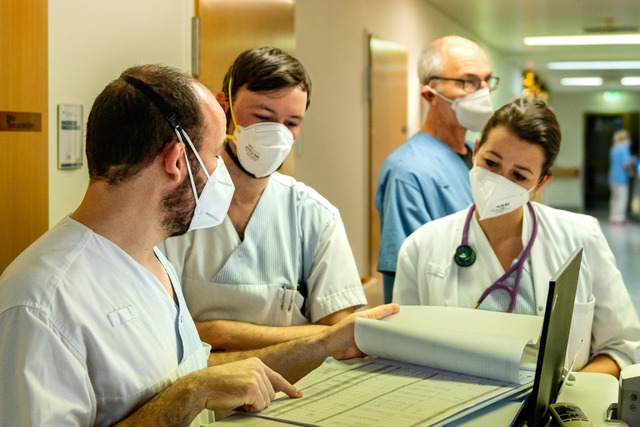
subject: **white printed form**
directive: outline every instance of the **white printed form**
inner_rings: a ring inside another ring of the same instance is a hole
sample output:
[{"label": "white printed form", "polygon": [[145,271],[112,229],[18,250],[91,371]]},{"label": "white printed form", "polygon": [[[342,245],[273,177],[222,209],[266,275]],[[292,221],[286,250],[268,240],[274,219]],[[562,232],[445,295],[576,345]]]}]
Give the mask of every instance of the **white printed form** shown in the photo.
[{"label": "white printed form", "polygon": [[473,410],[530,387],[534,372],[523,374],[522,382],[529,385],[521,386],[506,382],[394,362],[382,359],[365,359],[355,363],[330,360],[296,384],[305,394],[302,399],[277,398],[267,410],[251,415],[298,425],[359,427],[384,426],[425,426],[436,425],[443,420],[452,421]]}]

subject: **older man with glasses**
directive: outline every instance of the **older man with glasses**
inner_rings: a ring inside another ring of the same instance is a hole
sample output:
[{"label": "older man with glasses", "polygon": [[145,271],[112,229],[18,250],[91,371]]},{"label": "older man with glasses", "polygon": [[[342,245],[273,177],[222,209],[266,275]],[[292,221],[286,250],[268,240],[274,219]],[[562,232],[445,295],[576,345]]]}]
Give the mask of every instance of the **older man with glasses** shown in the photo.
[{"label": "older man with glasses", "polygon": [[375,203],[381,219],[381,241],[377,269],[383,274],[385,302],[391,302],[399,249],[405,238],[423,224],[466,208],[472,203],[468,172],[471,163],[472,143],[465,140],[467,130],[480,132],[493,112],[490,94],[498,85],[499,78],[493,76],[489,61],[480,46],[470,40],[457,36],[446,36],[433,41],[423,52],[418,63],[419,78],[422,84],[421,95],[429,105],[427,116],[420,131],[399,147],[385,160],[379,176]]}]

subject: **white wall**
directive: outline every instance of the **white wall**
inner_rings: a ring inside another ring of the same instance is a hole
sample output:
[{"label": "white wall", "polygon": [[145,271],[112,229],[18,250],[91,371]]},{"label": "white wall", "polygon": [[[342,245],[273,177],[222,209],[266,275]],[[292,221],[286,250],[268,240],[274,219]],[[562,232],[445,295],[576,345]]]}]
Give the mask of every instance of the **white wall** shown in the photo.
[{"label": "white wall", "polygon": [[584,93],[562,92],[552,93],[549,102],[557,116],[562,132],[562,138],[561,149],[555,164],[556,167],[569,168],[580,168],[580,174],[579,178],[555,178],[544,188],[544,203],[556,207],[580,211],[584,210],[583,190],[585,125],[584,118],[585,113],[607,113],[640,112],[640,93],[636,91],[621,92],[621,97],[612,100],[603,96],[603,90]]},{"label": "white wall", "polygon": [[[312,103],[306,115],[295,168],[297,178],[315,188],[340,209],[361,276],[368,270],[368,122],[367,86],[368,33],[406,46],[409,53],[409,69],[408,130],[413,135],[420,127],[424,114],[419,91],[416,63],[420,52],[428,42],[443,35],[456,34],[474,39],[482,45],[482,41],[439,13],[422,0],[296,0],[296,54],[311,75],[313,86]],[[484,45],[495,74],[501,77],[501,87],[494,95],[494,105],[499,106],[512,99],[520,91],[520,76],[517,67]]]},{"label": "white wall", "polygon": [[85,124],[94,99],[105,86],[129,66],[145,63],[161,63],[174,66],[186,71],[190,70],[190,21],[193,14],[193,1],[189,0],[57,0],[49,2],[49,224],[51,227],[79,204],[88,183],[88,174],[85,159],[83,168],[74,170],[57,170],[57,105],[61,103],[83,104]]}]

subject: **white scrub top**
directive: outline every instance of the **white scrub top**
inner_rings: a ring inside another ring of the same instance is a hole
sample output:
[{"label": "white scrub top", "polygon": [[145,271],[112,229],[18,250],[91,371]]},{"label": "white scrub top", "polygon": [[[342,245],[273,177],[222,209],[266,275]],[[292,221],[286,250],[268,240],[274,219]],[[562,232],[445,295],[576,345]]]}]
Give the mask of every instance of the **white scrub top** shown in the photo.
[{"label": "white scrub top", "polygon": [[68,216],[43,236],[12,263],[0,278],[0,343],[2,350],[0,361],[0,376],[4,385],[0,388],[0,410],[3,425],[111,425],[129,415],[178,378],[206,366],[210,347],[201,342],[183,297],[174,270],[157,249],[156,254],[171,277],[178,305],[173,300],[159,281],[148,271],[117,246]]},{"label": "white scrub top", "polygon": [[241,240],[228,217],[217,227],[192,231],[183,236],[170,238],[160,247],[181,275],[185,297],[195,320],[225,319],[271,326],[286,326],[313,323],[335,312],[351,307],[365,305],[366,301],[357,269],[338,210],[314,190],[290,177],[275,172],[270,178]]}]

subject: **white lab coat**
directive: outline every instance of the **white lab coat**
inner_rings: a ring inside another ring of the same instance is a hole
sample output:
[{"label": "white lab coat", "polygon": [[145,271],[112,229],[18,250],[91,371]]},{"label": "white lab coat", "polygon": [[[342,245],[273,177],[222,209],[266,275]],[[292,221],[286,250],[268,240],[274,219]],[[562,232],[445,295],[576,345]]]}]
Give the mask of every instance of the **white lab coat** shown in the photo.
[{"label": "white lab coat", "polygon": [[[549,279],[578,247],[584,248],[567,355],[572,357],[579,350],[574,369],[581,369],[594,355],[607,354],[622,368],[635,362],[635,351],[640,344],[640,323],[610,249],[596,219],[592,217],[560,210],[533,203],[538,219],[538,233],[529,260],[534,286],[537,314],[544,315]],[[482,291],[499,276],[488,278],[486,272],[497,261],[474,216],[470,227],[469,244],[475,249],[478,256],[475,264],[465,269],[473,268],[477,274],[464,271],[452,260],[455,249],[461,242],[467,209],[424,225],[406,239],[399,253],[393,300],[404,305],[432,305],[472,307]],[[532,220],[526,208],[522,237],[524,246],[530,240]]]}]

